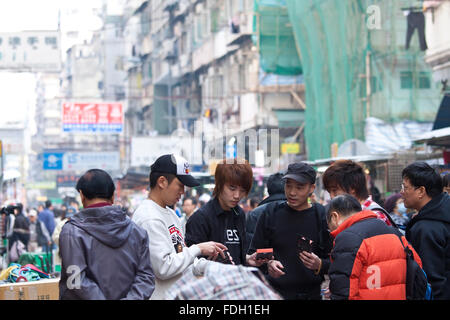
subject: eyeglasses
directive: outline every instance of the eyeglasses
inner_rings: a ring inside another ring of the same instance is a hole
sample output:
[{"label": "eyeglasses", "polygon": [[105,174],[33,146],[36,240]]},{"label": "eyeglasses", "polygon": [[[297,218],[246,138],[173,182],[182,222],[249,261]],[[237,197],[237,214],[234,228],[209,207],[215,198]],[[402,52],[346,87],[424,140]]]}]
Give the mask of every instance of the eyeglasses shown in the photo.
[{"label": "eyeglasses", "polygon": [[403,184],[401,184],[401,191],[404,192],[412,188],[414,188],[414,190],[416,190],[421,187],[405,187],[405,185]]}]

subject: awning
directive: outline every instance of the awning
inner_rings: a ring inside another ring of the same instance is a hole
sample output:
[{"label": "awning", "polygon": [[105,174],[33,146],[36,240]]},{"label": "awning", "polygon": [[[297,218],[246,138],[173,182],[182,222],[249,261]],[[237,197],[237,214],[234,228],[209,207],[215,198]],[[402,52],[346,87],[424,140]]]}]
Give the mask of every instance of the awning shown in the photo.
[{"label": "awning", "polygon": [[314,166],[329,164],[339,160],[351,160],[357,162],[362,162],[381,161],[385,161],[394,158],[394,154],[371,154],[369,155],[350,156],[344,157],[332,157],[334,158],[321,159],[313,161],[304,161],[307,163]]},{"label": "awning", "polygon": [[15,169],[6,169],[8,170],[4,170],[3,175],[3,181],[11,180],[19,178],[21,175],[20,171],[19,171]]},{"label": "awning", "polygon": [[427,145],[442,147],[450,147],[450,125],[449,127],[428,132],[425,133],[420,136],[413,142],[417,143],[427,143]]},{"label": "awning", "polygon": [[446,94],[443,99],[440,106],[437,114],[435,120],[432,130],[435,130],[450,127],[450,94]]}]

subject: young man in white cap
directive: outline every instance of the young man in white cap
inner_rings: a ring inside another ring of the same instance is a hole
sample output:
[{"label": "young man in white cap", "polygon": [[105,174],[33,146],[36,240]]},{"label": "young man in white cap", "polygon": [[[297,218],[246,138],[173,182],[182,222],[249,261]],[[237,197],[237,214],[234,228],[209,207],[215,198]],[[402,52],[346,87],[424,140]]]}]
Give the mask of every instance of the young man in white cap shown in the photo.
[{"label": "young man in white cap", "polygon": [[156,278],[155,290],[151,296],[152,300],[164,299],[167,291],[181,276],[186,270],[192,266],[200,272],[207,262],[205,259],[197,259],[198,256],[207,256],[214,260],[219,254],[224,257],[223,251],[227,249],[223,244],[211,241],[201,243],[187,247],[184,240],[184,234],[180,219],[170,207],[179,201],[185,190],[185,186],[194,187],[199,185],[198,181],[189,174],[189,164],[184,158],[171,154],[160,156],[151,166],[149,178],[150,182],[150,190],[148,199],[144,200],[134,213],[132,220],[147,231],[149,235],[150,259]]}]

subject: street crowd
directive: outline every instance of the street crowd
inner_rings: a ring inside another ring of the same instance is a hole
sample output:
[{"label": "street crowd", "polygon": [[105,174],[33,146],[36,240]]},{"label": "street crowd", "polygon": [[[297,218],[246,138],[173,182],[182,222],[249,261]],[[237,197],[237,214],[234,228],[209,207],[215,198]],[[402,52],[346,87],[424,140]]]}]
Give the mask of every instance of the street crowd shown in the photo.
[{"label": "street crowd", "polygon": [[[59,286],[61,299],[153,299],[218,299],[222,298],[251,299],[322,300],[404,300],[412,296],[407,291],[407,252],[411,252],[415,262],[425,273],[434,300],[450,300],[450,188],[449,175],[442,176],[425,162],[414,162],[403,169],[401,191],[390,196],[381,205],[373,199],[362,164],[349,160],[339,160],[330,165],[320,178],[331,199],[324,204],[314,200],[318,176],[314,168],[303,162],[289,164],[286,171],[271,175],[267,182],[268,197],[260,201],[252,198],[244,208],[241,201],[249,195],[254,180],[251,166],[246,160],[225,158],[215,169],[215,186],[209,201],[203,201],[186,195],[186,187],[195,188],[200,184],[190,173],[188,161],[177,155],[161,155],[151,166],[149,174],[149,194],[131,214],[114,204],[115,186],[110,174],[100,169],[90,169],[78,181],[76,187],[82,203],[82,209],[67,211],[55,227],[50,201],[42,209],[30,212],[26,220],[18,209],[14,226],[14,237],[21,238],[28,248],[38,245],[47,248],[56,245],[62,264]],[[33,229],[32,236],[24,240],[21,231],[29,225]],[[182,210],[174,208],[181,200]],[[216,293],[220,285],[223,295]]]}]

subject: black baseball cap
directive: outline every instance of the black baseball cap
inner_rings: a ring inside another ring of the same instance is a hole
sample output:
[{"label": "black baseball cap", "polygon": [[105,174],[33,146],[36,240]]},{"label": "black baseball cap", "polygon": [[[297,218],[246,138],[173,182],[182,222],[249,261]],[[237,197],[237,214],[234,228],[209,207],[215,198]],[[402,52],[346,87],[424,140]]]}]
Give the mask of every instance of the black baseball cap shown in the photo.
[{"label": "black baseball cap", "polygon": [[194,177],[190,175],[190,168],[189,164],[186,159],[178,155],[171,154],[167,154],[159,157],[151,166],[149,171],[154,172],[174,174],[185,186],[191,187],[195,187],[201,185]]},{"label": "black baseball cap", "polygon": [[309,183],[311,184],[315,184],[316,178],[316,171],[311,166],[306,164],[307,163],[300,162],[298,163],[293,163],[289,165],[286,173],[283,177],[283,179],[292,179],[302,184]]}]

